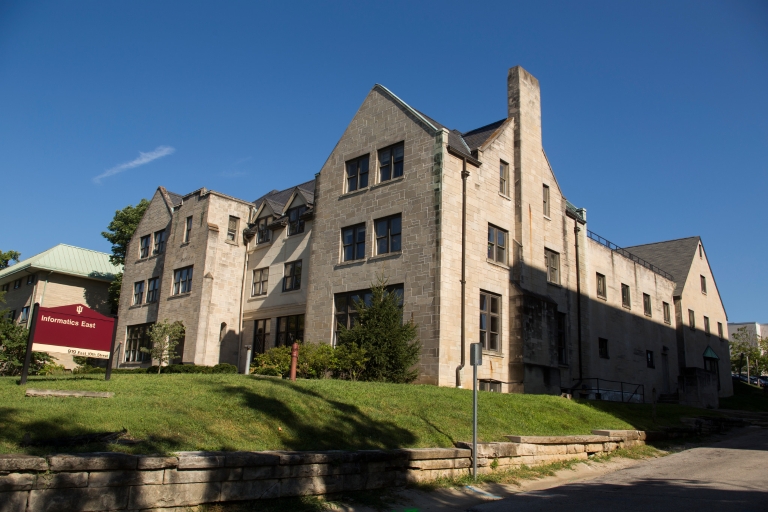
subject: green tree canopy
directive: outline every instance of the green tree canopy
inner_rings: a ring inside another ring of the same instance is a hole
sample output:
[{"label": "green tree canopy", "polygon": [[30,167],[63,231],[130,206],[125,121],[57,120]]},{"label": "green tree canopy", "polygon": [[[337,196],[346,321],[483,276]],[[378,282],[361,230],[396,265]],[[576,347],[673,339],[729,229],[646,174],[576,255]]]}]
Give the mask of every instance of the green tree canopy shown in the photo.
[{"label": "green tree canopy", "polygon": [[180,321],[169,323],[167,319],[162,322],[156,323],[151,326],[149,330],[149,336],[152,342],[152,348],[141,347],[141,351],[149,354],[152,359],[158,361],[158,374],[160,374],[162,366],[171,362],[174,358],[178,357],[176,353],[176,349],[178,345],[185,337],[185,328]]},{"label": "green tree canopy", "polygon": [[4,252],[0,249],[0,270],[7,268],[11,263],[9,262],[13,261],[18,262],[20,258],[21,254],[19,252],[11,250]]},{"label": "green tree canopy", "polygon": [[342,325],[338,334],[338,348],[349,346],[360,347],[368,359],[357,377],[361,380],[403,383],[414,381],[418,375],[418,370],[414,368],[419,359],[421,344],[417,337],[417,326],[412,322],[403,323],[402,316],[401,298],[399,294],[387,290],[387,279],[379,277],[378,282],[372,285],[370,303],[361,300],[354,303],[359,316],[351,330]]},{"label": "green tree canopy", "polygon": [[749,365],[749,373],[752,375],[761,375],[768,372],[768,339],[760,336],[750,331],[745,327],[741,327],[731,337],[730,346],[731,366],[733,372],[742,373],[748,361]]},{"label": "green tree canopy", "polygon": [[[109,261],[115,265],[124,265],[127,252],[127,247],[139,223],[147,209],[150,203],[145,199],[141,199],[139,203],[135,206],[129,205],[122,209],[116,211],[113,219],[107,227],[108,231],[100,233],[112,244],[112,254]],[[122,273],[116,275],[114,281],[110,284],[108,292],[110,305],[113,312],[117,312],[119,304],[120,293],[122,285]]]}]

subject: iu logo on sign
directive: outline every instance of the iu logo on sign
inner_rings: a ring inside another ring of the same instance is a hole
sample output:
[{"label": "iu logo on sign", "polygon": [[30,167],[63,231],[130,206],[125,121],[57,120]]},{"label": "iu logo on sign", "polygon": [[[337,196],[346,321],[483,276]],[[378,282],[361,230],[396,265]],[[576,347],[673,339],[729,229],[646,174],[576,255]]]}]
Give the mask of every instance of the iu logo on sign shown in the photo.
[{"label": "iu logo on sign", "polygon": [[78,306],[77,305],[76,310],[78,314],[78,315],[82,313],[83,309],[83,307],[82,306]]}]

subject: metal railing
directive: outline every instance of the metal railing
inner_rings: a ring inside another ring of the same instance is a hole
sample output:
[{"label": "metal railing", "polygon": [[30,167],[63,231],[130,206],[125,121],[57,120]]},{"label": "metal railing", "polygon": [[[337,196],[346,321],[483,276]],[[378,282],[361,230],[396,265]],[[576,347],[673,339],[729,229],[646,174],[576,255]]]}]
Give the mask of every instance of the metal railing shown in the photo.
[{"label": "metal railing", "polygon": [[638,403],[644,403],[644,385],[640,384],[609,380],[597,378],[586,378],[581,379],[580,386],[575,388],[573,392],[577,397],[591,399],[613,401],[619,401],[625,403],[633,402]]},{"label": "metal railing", "polygon": [[673,282],[674,280],[673,276],[667,272],[639,257],[620,247],[606,239],[587,229],[587,236],[591,239],[631,260],[668,279]]}]

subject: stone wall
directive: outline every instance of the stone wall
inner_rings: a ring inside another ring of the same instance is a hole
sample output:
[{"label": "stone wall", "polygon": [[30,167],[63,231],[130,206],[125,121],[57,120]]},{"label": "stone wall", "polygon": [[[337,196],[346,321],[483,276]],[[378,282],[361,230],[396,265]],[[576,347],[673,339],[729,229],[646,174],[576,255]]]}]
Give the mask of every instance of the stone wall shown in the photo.
[{"label": "stone wall", "polygon": [[[208,503],[324,494],[399,486],[410,483],[464,475],[471,471],[472,459],[468,443],[458,443],[460,447],[453,448],[304,452],[277,451],[261,452],[180,452],[175,456],[142,456],[114,453],[92,453],[38,457],[23,455],[0,455],[0,512],[36,512],[60,510],[87,511],[131,510],[191,506]],[[478,444],[478,472],[485,473],[518,466],[542,464],[559,460],[586,459],[592,454],[608,452],[631,445],[644,444],[645,433],[636,431],[593,431],[594,435],[549,437],[509,436],[511,442]]]}]

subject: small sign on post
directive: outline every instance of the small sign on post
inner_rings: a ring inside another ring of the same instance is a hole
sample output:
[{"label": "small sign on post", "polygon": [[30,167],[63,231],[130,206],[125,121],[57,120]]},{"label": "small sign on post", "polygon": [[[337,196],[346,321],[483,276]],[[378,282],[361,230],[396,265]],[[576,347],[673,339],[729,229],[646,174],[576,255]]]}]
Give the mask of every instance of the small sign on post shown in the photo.
[{"label": "small sign on post", "polygon": [[479,343],[472,343],[470,346],[470,364],[473,368],[473,438],[472,461],[473,478],[477,479],[477,415],[478,389],[477,368],[482,365],[482,345]]}]

